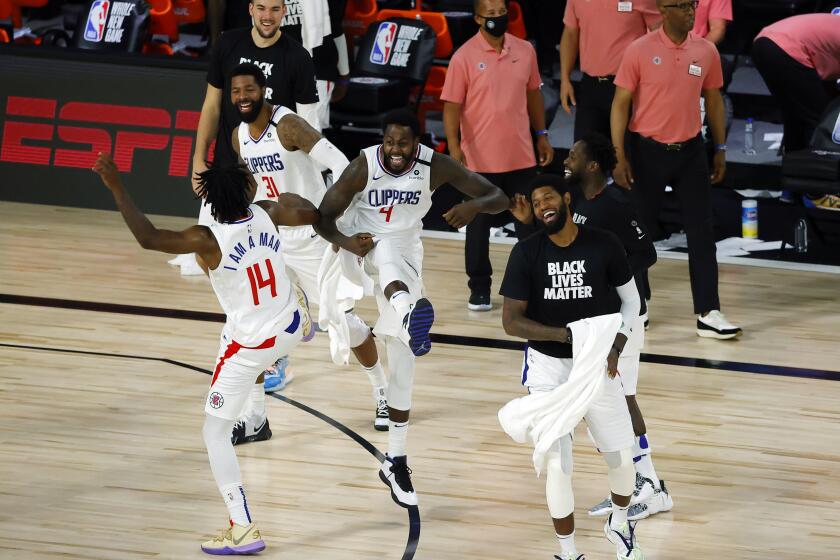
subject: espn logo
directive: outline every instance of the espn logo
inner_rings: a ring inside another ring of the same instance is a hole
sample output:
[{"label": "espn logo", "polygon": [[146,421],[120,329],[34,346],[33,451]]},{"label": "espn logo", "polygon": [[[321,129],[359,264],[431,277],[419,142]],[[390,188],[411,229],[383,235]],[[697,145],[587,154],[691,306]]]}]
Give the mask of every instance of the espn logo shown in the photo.
[{"label": "espn logo", "polygon": [[[175,110],[174,122],[168,110],[161,108],[69,101],[60,105],[56,99],[10,96],[7,100],[0,155],[0,161],[5,162],[47,166],[77,168],[92,168],[99,152],[112,154],[120,172],[132,172],[136,150],[169,151],[168,176],[187,177],[190,169],[194,132],[198,127],[199,111]],[[62,144],[81,145],[84,149],[59,148]],[[34,118],[46,122],[33,122]]]},{"label": "espn logo", "polygon": [[380,65],[384,65],[388,64],[396,37],[398,26],[395,22],[382,22],[379,26],[371,53],[369,58],[370,62]]}]

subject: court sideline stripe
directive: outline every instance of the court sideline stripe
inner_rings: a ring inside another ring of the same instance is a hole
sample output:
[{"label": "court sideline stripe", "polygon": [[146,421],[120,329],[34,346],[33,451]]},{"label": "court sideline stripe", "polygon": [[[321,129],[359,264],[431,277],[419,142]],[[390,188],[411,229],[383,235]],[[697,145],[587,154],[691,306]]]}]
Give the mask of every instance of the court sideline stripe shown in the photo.
[{"label": "court sideline stripe", "polygon": [[[56,352],[106,357],[124,358],[148,361],[157,361],[209,375],[213,374],[211,370],[167,358],[80,350],[6,343],[0,343],[0,347],[31,350]],[[276,393],[266,394],[310,414],[330,425],[343,433],[376,458],[380,464],[385,460],[385,455],[371,443],[358,433],[336,420],[298,401]],[[407,507],[409,522],[409,534],[404,552],[400,560],[413,560],[419,541],[421,523],[418,506]]]},{"label": "court sideline stripe", "polygon": [[[0,294],[0,303],[102,312],[224,323],[226,315],[219,313],[97,302],[5,294]],[[641,362],[678,366],[809,379],[840,381],[840,371],[814,369],[775,365],[676,356],[646,353],[641,353]],[[480,337],[430,333],[431,340],[435,343],[486,348],[522,351],[524,347],[524,342]]]}]

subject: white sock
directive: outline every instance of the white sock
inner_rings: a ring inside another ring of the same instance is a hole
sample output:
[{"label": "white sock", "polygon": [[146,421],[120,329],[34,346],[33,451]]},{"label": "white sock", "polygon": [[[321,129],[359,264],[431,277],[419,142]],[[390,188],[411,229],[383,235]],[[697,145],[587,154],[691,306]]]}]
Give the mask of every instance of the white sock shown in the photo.
[{"label": "white sock", "polygon": [[233,483],[221,487],[220,491],[228,508],[230,519],[239,526],[247,526],[251,523],[251,519],[247,504],[244,491],[241,483]]},{"label": "white sock", "polygon": [[574,530],[572,533],[568,535],[564,535],[556,534],[558,540],[560,544],[561,551],[560,555],[570,557],[575,559],[579,556],[576,547],[574,537]]},{"label": "white sock", "polygon": [[650,479],[654,483],[654,488],[659,489],[662,487],[653,465],[651,457],[651,451],[646,434],[637,437],[634,449],[634,466],[636,471],[643,476]]},{"label": "white sock", "polygon": [[392,294],[389,300],[390,305],[394,308],[397,313],[399,318],[402,319],[406,314],[410,312],[414,304],[410,295],[408,292],[400,290]]},{"label": "white sock", "polygon": [[266,416],[265,403],[265,394],[263,382],[258,382],[251,388],[251,403],[250,416],[255,416],[259,418],[263,418]]},{"label": "white sock", "polygon": [[388,455],[392,458],[406,455],[406,444],[409,421],[400,423],[389,420],[388,449]]},{"label": "white sock", "polygon": [[612,515],[610,521],[610,528],[614,530],[618,531],[620,527],[628,521],[628,510],[629,506],[620,507],[613,502],[612,505]]},{"label": "white sock", "polygon": [[379,359],[372,367],[363,367],[364,371],[368,375],[371,385],[374,389],[376,394],[380,389],[384,391],[387,387],[387,382],[385,376],[384,370]]}]

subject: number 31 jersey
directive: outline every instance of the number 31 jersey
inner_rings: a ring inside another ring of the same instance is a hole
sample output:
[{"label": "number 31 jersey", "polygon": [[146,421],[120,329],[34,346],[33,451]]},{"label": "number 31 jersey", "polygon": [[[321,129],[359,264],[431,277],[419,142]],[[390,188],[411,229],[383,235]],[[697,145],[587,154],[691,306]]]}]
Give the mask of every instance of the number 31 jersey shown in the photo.
[{"label": "number 31 jersey", "polygon": [[422,219],[432,206],[432,191],[430,186],[431,172],[430,165],[434,150],[419,143],[415,161],[404,171],[396,176],[386,169],[383,160],[382,145],[368,147],[361,151],[367,159],[368,176],[367,183],[363,191],[356,196],[350,212],[354,220],[353,233],[367,232],[380,237],[414,235],[418,235],[422,227]]},{"label": "number 31 jersey", "polygon": [[217,241],[222,255],[219,265],[208,274],[220,304],[227,316],[227,324],[235,341],[245,346],[259,344],[266,340],[279,321],[291,316],[298,307],[286,270],[280,238],[275,225],[264,209],[254,203],[248,207],[248,217],[237,222],[225,223],[213,222],[209,227]]},{"label": "number 31 jersey", "polygon": [[286,115],[296,113],[285,107],[275,105],[269,124],[259,137],[255,139],[251,136],[248,123],[239,124],[238,133],[240,155],[253,175],[258,186],[254,201],[267,200],[276,201],[279,194],[287,192],[297,194],[308,200],[318,207],[326,191],[326,187],[322,176],[315,164],[306,152],[299,150],[289,151],[282,145],[275,125]]}]

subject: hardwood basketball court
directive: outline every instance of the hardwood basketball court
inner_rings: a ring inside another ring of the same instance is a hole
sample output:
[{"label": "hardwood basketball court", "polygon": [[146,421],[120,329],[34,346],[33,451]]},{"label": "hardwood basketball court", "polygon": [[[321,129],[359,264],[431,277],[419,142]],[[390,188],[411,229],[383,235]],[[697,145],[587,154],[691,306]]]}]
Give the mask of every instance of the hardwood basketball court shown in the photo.
[{"label": "hardwood basketball court", "polygon": [[[221,328],[220,310],[206,278],[182,278],[163,255],[141,250],[116,213],[4,202],[0,207],[0,431],[1,558],[167,559],[204,558],[198,544],[225,525],[226,512],[211,475],[201,435],[204,398]],[[495,414],[505,402],[523,393],[519,381],[521,357],[502,330],[499,296],[491,313],[468,312],[462,243],[427,238],[424,278],[437,315],[433,353],[418,360],[408,447],[420,514],[397,507],[378,478],[376,452],[385,450],[388,435],[372,430],[373,407],[368,380],[357,366],[335,367],[329,359],[325,334],[297,348],[290,361],[296,380],[280,395],[295,402],[267,398],[273,439],[237,447],[251,509],[269,546],[261,557],[283,559],[550,559],[558,551],[544,499],[544,481],[534,478],[530,447],[513,443],[500,429]],[[726,314],[746,331],[740,340],[728,343],[697,338],[694,332],[686,261],[661,259],[651,272],[654,296],[639,389],[658,472],[674,495],[675,509],[638,523],[639,541],[649,559],[696,558],[724,559],[825,558],[840,553],[840,484],[836,476],[840,457],[840,283],[836,274],[721,265],[721,296]],[[585,510],[607,496],[606,466],[579,429],[575,449],[575,486],[578,546],[589,560],[614,558],[613,547],[602,537],[603,518],[588,518]],[[510,246],[490,245],[497,288]],[[158,216],[157,226],[187,227],[191,220]],[[375,319],[372,300],[359,307],[362,318]]]}]

